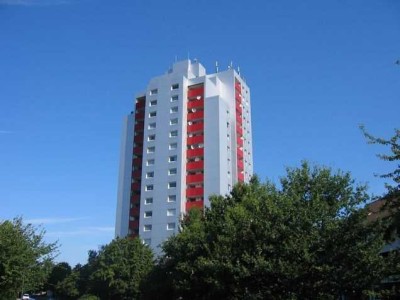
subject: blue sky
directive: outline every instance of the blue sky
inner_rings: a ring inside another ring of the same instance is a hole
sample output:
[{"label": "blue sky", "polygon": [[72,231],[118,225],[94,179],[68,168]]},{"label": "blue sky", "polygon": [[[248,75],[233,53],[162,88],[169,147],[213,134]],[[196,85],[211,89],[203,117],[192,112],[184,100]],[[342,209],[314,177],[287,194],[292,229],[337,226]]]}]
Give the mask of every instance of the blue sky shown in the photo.
[{"label": "blue sky", "polygon": [[400,56],[400,0],[334,0],[330,1],[310,0],[209,1],[203,0],[146,1],[68,0],[0,0],[0,220],[22,215],[26,221],[42,225],[47,231],[46,240],[59,240],[61,246],[59,260],[71,263],[86,262],[88,250],[109,242],[114,233],[118,165],[122,118],[133,109],[133,96],[145,88],[150,78],[165,72],[175,59],[196,58],[212,73],[217,60],[222,70],[231,62],[240,68],[251,89],[252,97],[254,160],[255,171],[262,179],[269,178],[277,182],[287,166],[297,166],[302,159],[351,172],[356,181],[369,184],[371,193],[380,194],[384,193],[383,181],[372,175],[389,170],[394,167],[377,159],[375,154],[386,149],[367,145],[358,127],[361,122],[375,135],[389,137],[400,124],[400,66],[394,63]]}]

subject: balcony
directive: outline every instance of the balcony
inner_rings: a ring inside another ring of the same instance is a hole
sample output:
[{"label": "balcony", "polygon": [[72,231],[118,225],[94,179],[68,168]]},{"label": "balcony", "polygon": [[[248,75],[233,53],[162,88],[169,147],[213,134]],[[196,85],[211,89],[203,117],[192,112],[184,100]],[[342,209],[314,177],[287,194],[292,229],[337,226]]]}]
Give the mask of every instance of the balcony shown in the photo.
[{"label": "balcony", "polygon": [[238,181],[240,182],[244,182],[244,174],[243,173],[239,173],[238,176]]},{"label": "balcony", "polygon": [[134,129],[136,132],[139,131],[143,131],[144,127],[144,122],[140,122],[136,124],[135,123]]},{"label": "balcony", "polygon": [[241,116],[242,112],[242,107],[237,105],[236,108],[237,115],[238,114],[240,114]]},{"label": "balcony", "polygon": [[200,148],[196,149],[193,149],[187,150],[187,158],[197,157],[201,157],[204,156],[204,148]]},{"label": "balcony", "polygon": [[237,156],[239,159],[243,159],[243,150],[242,150],[238,148],[237,151]]},{"label": "balcony", "polygon": [[237,139],[237,146],[239,147],[243,147],[243,139],[239,137]]},{"label": "balcony", "polygon": [[198,123],[192,125],[188,125],[187,128],[187,132],[190,133],[201,131],[205,130],[204,129],[204,123],[202,122]]},{"label": "balcony", "polygon": [[195,201],[191,202],[186,202],[186,212],[187,212],[191,209],[195,207],[198,208],[203,209],[204,207],[204,201]]},{"label": "balcony", "polygon": [[187,145],[191,145],[195,144],[204,143],[204,135],[198,135],[200,136],[188,137],[187,140]]},{"label": "balcony", "polygon": [[187,103],[187,107],[188,109],[197,108],[203,108],[204,106],[204,100],[202,99],[200,100],[194,100],[190,101]]},{"label": "balcony", "polygon": [[199,196],[203,196],[204,192],[204,188],[202,187],[200,188],[187,188],[186,193],[186,197],[192,197]]},{"label": "balcony", "polygon": [[189,171],[201,170],[204,169],[204,161],[197,161],[193,162],[188,162],[186,165],[186,169]]},{"label": "balcony", "polygon": [[134,142],[137,143],[142,143],[143,141],[143,134],[139,134],[134,137]]},{"label": "balcony", "polygon": [[145,100],[140,100],[136,102],[135,107],[137,109],[144,108],[145,106]]},{"label": "balcony", "polygon": [[135,155],[142,155],[143,153],[143,148],[141,147],[134,147],[133,152]]},{"label": "balcony", "polygon": [[133,221],[129,221],[129,228],[133,229],[137,229],[139,226],[139,221],[137,220]]},{"label": "balcony", "polygon": [[[139,215],[139,207],[134,207],[130,209],[130,216],[138,217]],[[130,222],[134,222],[136,221],[132,221]]]},{"label": "balcony", "polygon": [[196,97],[199,96],[203,96],[204,94],[204,88],[202,85],[201,87],[189,89],[188,92],[188,98]]},{"label": "balcony", "polygon": [[135,204],[136,203],[140,203],[140,195],[132,195],[131,199],[130,199],[131,201],[130,202]]},{"label": "balcony", "polygon": [[236,116],[236,121],[238,124],[242,124],[242,120],[241,116]]},{"label": "balcony", "polygon": [[243,160],[238,160],[237,162],[238,172],[241,173],[239,172],[244,170],[244,167]]},{"label": "balcony", "polygon": [[144,119],[145,112],[143,111],[145,110],[139,110],[141,111],[136,111],[135,115],[135,119],[138,120]]},{"label": "balcony", "polygon": [[132,165],[135,166],[141,166],[142,164],[142,158],[135,158],[134,160],[133,158]]},{"label": "balcony", "polygon": [[186,177],[186,181],[187,185],[189,183],[199,183],[204,181],[204,174],[196,174],[194,175],[187,175]]},{"label": "balcony", "polygon": [[141,184],[139,183],[132,183],[131,188],[132,191],[137,191],[141,189]]},{"label": "balcony", "polygon": [[136,179],[140,179],[141,177],[141,171],[134,171],[132,174],[132,178]]},{"label": "balcony", "polygon": [[202,110],[200,111],[192,112],[188,113],[187,118],[188,121],[202,119],[204,119],[204,111]]}]

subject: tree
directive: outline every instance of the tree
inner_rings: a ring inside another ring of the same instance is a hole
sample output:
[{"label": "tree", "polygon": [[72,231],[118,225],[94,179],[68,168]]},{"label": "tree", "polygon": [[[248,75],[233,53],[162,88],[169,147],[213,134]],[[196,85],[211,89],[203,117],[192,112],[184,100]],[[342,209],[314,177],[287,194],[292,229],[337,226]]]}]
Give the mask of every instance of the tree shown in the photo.
[{"label": "tree", "polygon": [[138,299],[140,294],[140,286],[143,280],[153,267],[153,254],[149,247],[143,244],[140,239],[125,238],[125,239],[116,238],[110,244],[103,246],[94,256],[92,252],[91,264],[93,272],[90,276],[89,281],[89,292],[100,297],[102,299]]},{"label": "tree", "polygon": [[46,290],[50,290],[54,292],[56,287],[58,283],[62,281],[71,274],[72,270],[71,266],[66,262],[60,262],[53,266],[53,268],[52,268],[49,276],[44,287]]},{"label": "tree", "polygon": [[4,221],[0,223],[0,299],[8,299],[15,298],[18,292],[31,291],[36,289],[44,283],[50,271],[52,262],[57,250],[57,243],[45,243],[44,238],[45,231],[35,227],[31,224],[24,224],[22,218],[16,218],[12,221]]},{"label": "tree", "polygon": [[[191,210],[182,224],[182,229],[180,233],[166,241],[163,246],[164,255],[160,260],[158,278],[165,278],[167,283],[158,285],[164,288],[170,283],[169,295],[171,299],[181,298],[186,299],[336,299],[342,295],[357,297],[380,281],[386,274],[390,261],[382,258],[379,252],[384,243],[381,223],[367,223],[367,210],[360,207],[369,199],[365,187],[356,185],[348,173],[334,173],[328,168],[317,167],[311,168],[306,162],[299,169],[288,169],[286,177],[281,178],[281,188],[269,182],[262,184],[257,178],[253,178],[250,184],[238,184],[227,197],[215,196],[210,199],[211,207],[205,209],[204,214]],[[144,295],[154,299],[154,294],[149,291]]]},{"label": "tree", "polygon": [[387,203],[382,209],[389,211],[389,218],[391,225],[388,230],[393,233],[394,232],[400,233],[400,129],[395,129],[395,134],[391,138],[387,139],[376,137],[367,132],[364,126],[362,124],[360,127],[369,144],[376,144],[390,147],[390,154],[377,154],[377,157],[385,161],[395,163],[394,170],[388,173],[378,175],[379,177],[392,180],[395,184],[386,184],[387,189],[388,193],[384,197]]}]

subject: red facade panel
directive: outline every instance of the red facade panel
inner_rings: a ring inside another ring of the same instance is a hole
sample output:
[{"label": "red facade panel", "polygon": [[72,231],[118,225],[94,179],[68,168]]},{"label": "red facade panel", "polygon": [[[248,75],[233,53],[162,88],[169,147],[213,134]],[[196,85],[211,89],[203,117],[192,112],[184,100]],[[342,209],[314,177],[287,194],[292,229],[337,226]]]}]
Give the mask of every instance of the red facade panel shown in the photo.
[{"label": "red facade panel", "polygon": [[195,88],[189,88],[188,93],[188,98],[196,97],[199,96],[203,96],[204,94],[204,88],[202,85],[201,87]]},{"label": "red facade panel", "polygon": [[204,111],[202,110],[194,112],[192,112],[188,113],[187,118],[188,121],[195,120],[204,119]]},{"label": "red facade panel", "polygon": [[204,174],[196,174],[194,175],[187,175],[186,177],[186,181],[187,185],[189,183],[199,183],[204,181]]},{"label": "red facade panel", "polygon": [[200,157],[204,156],[204,148],[200,148],[196,149],[191,149],[187,150],[187,158],[196,157]]},{"label": "red facade panel", "polygon": [[188,125],[187,127],[187,131],[188,133],[192,133],[202,131],[204,130],[204,123],[200,122],[202,123],[197,123],[192,125]]},{"label": "red facade panel", "polygon": [[198,135],[200,136],[188,137],[187,140],[187,145],[191,145],[196,144],[204,143],[204,135]]},{"label": "red facade panel", "polygon": [[204,201],[194,201],[190,202],[186,202],[186,211],[190,211],[189,210],[196,207],[197,208],[203,209],[204,205]]},{"label": "red facade panel", "polygon": [[200,187],[202,188],[187,188],[186,192],[186,196],[189,197],[196,197],[203,196],[204,192],[204,188]]},{"label": "red facade panel", "polygon": [[200,100],[195,100],[189,101],[187,104],[187,108],[189,109],[202,107],[201,108],[205,107],[204,106],[204,100],[202,99]]},{"label": "red facade panel", "polygon": [[204,161],[196,161],[194,162],[188,162],[186,165],[186,169],[189,171],[193,171],[200,170],[204,169]]}]

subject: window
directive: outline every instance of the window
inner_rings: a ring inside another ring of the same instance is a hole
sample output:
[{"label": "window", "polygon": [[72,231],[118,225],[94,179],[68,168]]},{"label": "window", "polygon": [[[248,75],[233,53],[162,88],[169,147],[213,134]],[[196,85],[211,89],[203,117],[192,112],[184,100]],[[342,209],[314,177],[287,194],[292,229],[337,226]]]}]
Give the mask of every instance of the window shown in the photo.
[{"label": "window", "polygon": [[154,95],[158,93],[158,89],[153,89],[150,91],[150,95]]},{"label": "window", "polygon": [[177,113],[178,111],[178,106],[173,106],[175,107],[171,107],[170,112],[171,113]]},{"label": "window", "polygon": [[154,187],[151,183],[150,185],[146,185],[145,188],[146,191],[151,191],[155,188]]},{"label": "window", "polygon": [[153,111],[149,113],[149,117],[155,117],[157,114],[157,112],[155,111]]},{"label": "window", "polygon": [[145,211],[144,214],[144,218],[151,218],[152,216],[152,211]]},{"label": "window", "polygon": [[169,169],[168,174],[169,175],[176,175],[177,173],[177,169],[175,168],[171,168],[173,169]]},{"label": "window", "polygon": [[154,106],[157,105],[157,100],[151,100],[150,102],[150,106]]},{"label": "window", "polygon": [[176,90],[179,89],[179,84],[173,84],[171,87],[172,90]]},{"label": "window", "polygon": [[176,212],[176,209],[167,209],[167,216],[175,216]]},{"label": "window", "polygon": [[169,150],[173,150],[177,149],[177,143],[170,143],[169,146]]},{"label": "window", "polygon": [[170,137],[177,137],[178,135],[178,131],[176,130],[172,131],[170,131]]},{"label": "window", "polygon": [[172,155],[174,156],[169,156],[169,160],[167,161],[172,162],[176,162],[177,160],[177,155]]},{"label": "window", "polygon": [[178,124],[178,118],[175,118],[170,120],[170,125],[174,125]]},{"label": "window", "polygon": [[146,178],[154,178],[154,173],[152,170],[151,172],[147,172],[146,174]]},{"label": "window", "polygon": [[147,167],[148,166],[154,165],[155,161],[154,159],[148,159],[146,163]]},{"label": "window", "polygon": [[178,101],[179,97],[178,95],[175,95],[171,97],[171,102]]},{"label": "window", "polygon": [[174,230],[175,228],[175,223],[167,223],[167,230]]},{"label": "window", "polygon": [[147,198],[145,198],[145,200],[144,204],[147,205],[154,203],[153,202],[153,198],[151,197]]},{"label": "window", "polygon": [[168,188],[176,188],[177,184],[176,182],[169,182],[168,184]]},{"label": "window", "polygon": [[152,124],[151,122],[148,126],[148,129],[155,129],[156,128],[156,124],[154,121]]},{"label": "window", "polygon": [[152,229],[152,225],[150,224],[146,224],[148,225],[144,225],[144,231],[151,231]]},{"label": "window", "polygon": [[154,153],[155,152],[155,148],[153,145],[152,147],[148,147],[147,149],[147,153]]},{"label": "window", "polygon": [[143,242],[145,245],[150,246],[151,244],[151,239],[144,239]]},{"label": "window", "polygon": [[157,135],[153,134],[148,136],[148,141],[154,141],[156,136]]},{"label": "window", "polygon": [[176,202],[176,195],[169,195],[167,201],[168,202]]}]

